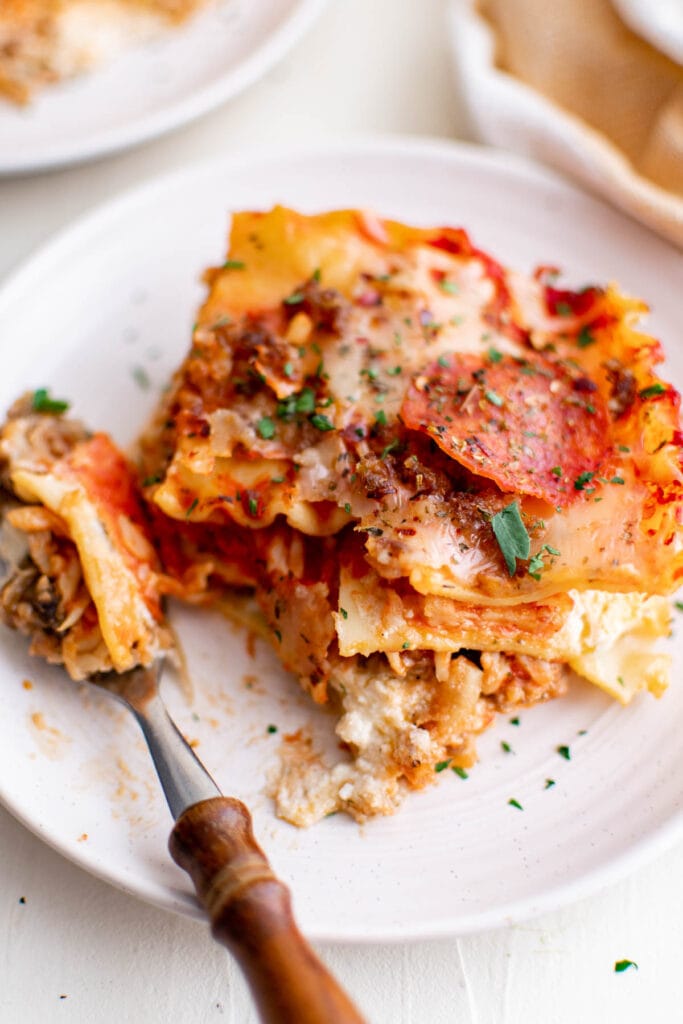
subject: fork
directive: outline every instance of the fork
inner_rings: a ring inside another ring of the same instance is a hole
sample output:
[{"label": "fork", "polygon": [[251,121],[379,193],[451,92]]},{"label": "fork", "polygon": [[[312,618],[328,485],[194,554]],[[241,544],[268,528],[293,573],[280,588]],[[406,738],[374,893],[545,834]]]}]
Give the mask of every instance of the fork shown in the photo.
[{"label": "fork", "polygon": [[[293,917],[289,890],[276,876],[253,834],[252,819],[246,806],[237,799],[224,796],[170,718],[158,690],[163,664],[162,660],[147,668],[138,668],[120,674],[113,671],[92,676],[89,681],[124,704],[133,713],[142,730],[175,824],[168,843],[172,858],[191,876],[200,903],[205,907],[215,938],[230,950],[242,968],[264,1024],[364,1024],[363,1018],[300,933]],[[24,563],[29,551],[24,534],[12,527],[3,513],[15,504],[0,490],[0,591]]]},{"label": "fork", "polygon": [[231,951],[242,968],[264,1024],[365,1024],[359,1012],[304,939],[293,918],[289,890],[274,874],[265,855],[254,838],[250,813],[242,801],[224,796],[174,724],[163,703],[158,687],[162,665],[157,663],[150,668],[137,668],[123,674],[107,673],[89,680],[130,708],[142,729],[175,824],[168,842],[171,856],[190,876],[211,923],[213,936]]}]

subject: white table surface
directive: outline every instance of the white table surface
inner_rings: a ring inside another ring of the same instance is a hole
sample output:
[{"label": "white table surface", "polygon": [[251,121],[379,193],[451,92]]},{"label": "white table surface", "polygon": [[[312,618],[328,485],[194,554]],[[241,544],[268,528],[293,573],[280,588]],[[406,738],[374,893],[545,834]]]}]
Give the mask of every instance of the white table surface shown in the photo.
[{"label": "white table surface", "polygon": [[[683,844],[622,882],[577,905],[512,928],[454,940],[356,947],[324,945],[319,950],[373,1024],[487,1024],[676,1022],[683,1019],[677,983],[683,946]],[[335,138],[343,135],[398,132],[467,138],[465,122],[451,79],[445,41],[442,0],[332,0],[320,21],[284,62],[245,95],[191,127],[135,151],[94,164],[0,184],[0,276],[7,273],[58,228],[111,195],[161,171],[248,146]],[[162,1024],[172,1021],[250,1024],[256,1020],[242,979],[224,951],[211,941],[206,927],[144,905],[71,866],[0,809],[0,1024],[140,1022]],[[640,968],[616,975],[614,962],[628,957]]]}]

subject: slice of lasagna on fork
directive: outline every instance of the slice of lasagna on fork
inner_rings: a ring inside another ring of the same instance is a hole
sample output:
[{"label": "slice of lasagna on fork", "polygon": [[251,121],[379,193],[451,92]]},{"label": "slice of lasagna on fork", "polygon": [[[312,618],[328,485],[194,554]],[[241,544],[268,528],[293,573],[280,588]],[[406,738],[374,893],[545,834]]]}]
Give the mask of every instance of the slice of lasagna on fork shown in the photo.
[{"label": "slice of lasagna on fork", "polygon": [[81,680],[96,672],[125,671],[139,665],[148,665],[173,643],[161,609],[159,564],[132,469],[105,433],[90,433],[78,422],[63,415],[66,403],[53,400],[42,390],[18,400],[0,431],[0,511],[3,521],[3,544],[13,549],[0,552],[13,569],[0,594],[0,619],[31,637],[31,652],[65,668],[73,679]]}]

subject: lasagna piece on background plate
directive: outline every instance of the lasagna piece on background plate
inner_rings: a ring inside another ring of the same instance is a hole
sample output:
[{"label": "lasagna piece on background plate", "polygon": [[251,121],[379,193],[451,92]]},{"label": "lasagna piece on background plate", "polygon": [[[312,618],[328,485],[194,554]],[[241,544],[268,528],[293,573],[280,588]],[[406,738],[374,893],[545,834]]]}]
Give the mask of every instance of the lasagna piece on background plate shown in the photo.
[{"label": "lasagna piece on background plate", "polygon": [[3,0],[0,4],[0,95],[17,103],[26,103],[39,88],[91,69],[107,61],[124,49],[138,42],[151,39],[171,25],[182,23],[208,0]]},{"label": "lasagna piece on background plate", "polygon": [[302,825],[341,809],[360,819],[394,810],[405,792],[432,781],[440,761],[464,770],[476,761],[474,739],[496,716],[562,695],[574,671],[627,704],[641,689],[660,695],[668,683],[669,661],[653,644],[669,632],[669,601],[683,574],[680,396],[654,373],[663,356],[659,343],[635,329],[646,306],[609,288],[560,289],[552,267],[527,277],[504,268],[456,229],[415,229],[352,210],[307,217],[279,208],[234,216],[228,260],[207,274],[209,292],[194,329],[192,347],[139,447],[146,499],[171,526],[164,544],[166,568],[190,596],[212,598],[233,585],[252,587],[276,652],[317,703],[334,705],[346,757],[327,765],[305,738],[283,745],[282,769],[271,785],[280,815]]}]

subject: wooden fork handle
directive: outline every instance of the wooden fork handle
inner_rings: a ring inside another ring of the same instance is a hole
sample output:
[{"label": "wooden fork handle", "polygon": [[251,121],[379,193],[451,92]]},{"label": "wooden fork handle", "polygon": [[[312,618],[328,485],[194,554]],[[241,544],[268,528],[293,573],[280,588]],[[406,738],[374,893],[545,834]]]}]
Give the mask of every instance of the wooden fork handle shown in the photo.
[{"label": "wooden fork handle", "polygon": [[199,898],[207,911],[215,938],[231,951],[243,969],[263,1021],[267,1024],[364,1024],[362,1017],[300,933],[292,915],[289,890],[273,873],[268,861],[254,838],[249,810],[239,801],[224,796],[195,803],[179,817],[171,834],[169,846],[172,857],[192,878]]}]

